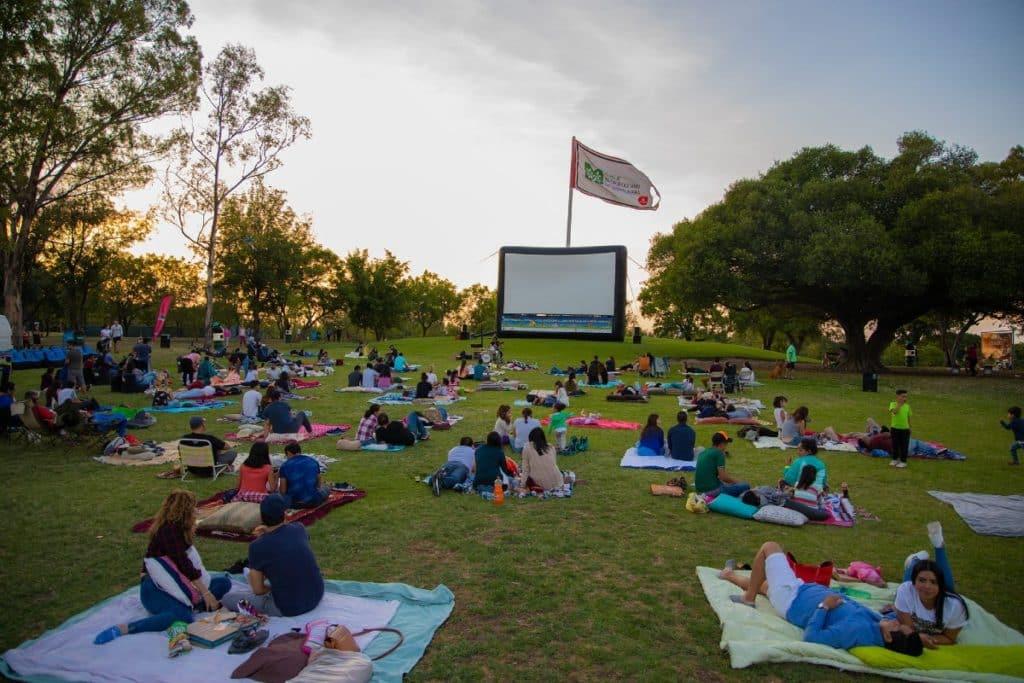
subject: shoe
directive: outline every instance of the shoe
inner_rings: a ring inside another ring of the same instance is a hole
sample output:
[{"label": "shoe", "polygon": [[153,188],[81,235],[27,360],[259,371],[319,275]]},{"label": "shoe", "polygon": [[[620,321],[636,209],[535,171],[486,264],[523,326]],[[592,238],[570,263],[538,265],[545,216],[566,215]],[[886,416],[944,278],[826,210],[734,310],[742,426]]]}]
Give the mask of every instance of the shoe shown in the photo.
[{"label": "shoe", "polygon": [[906,558],[904,566],[905,569],[911,567],[916,561],[921,560],[925,560],[929,559],[929,555],[926,551],[923,550],[913,553]]},{"label": "shoe", "polygon": [[941,523],[937,521],[933,521],[926,525],[928,536],[934,548],[938,548],[944,546],[944,541]]},{"label": "shoe", "polygon": [[269,617],[254,607],[250,601],[243,599],[238,602],[236,611],[240,613],[245,614],[254,618],[261,624],[269,623]]},{"label": "shoe", "polygon": [[434,473],[431,478],[431,489],[435,497],[439,497],[441,493],[441,471],[440,469]]},{"label": "shoe", "polygon": [[895,466],[900,469],[908,468],[907,467],[907,463],[905,462],[899,461]]},{"label": "shoe", "polygon": [[244,568],[248,566],[248,558],[238,560],[233,564],[224,570],[226,573],[233,574],[242,574],[244,569]]},{"label": "shoe", "polygon": [[899,461],[894,459],[890,461],[889,465],[892,467],[898,466],[897,465]]},{"label": "shoe", "polygon": [[268,639],[270,633],[266,630],[259,630],[257,631],[243,631],[236,636],[232,641],[227,654],[245,654],[255,649]]}]

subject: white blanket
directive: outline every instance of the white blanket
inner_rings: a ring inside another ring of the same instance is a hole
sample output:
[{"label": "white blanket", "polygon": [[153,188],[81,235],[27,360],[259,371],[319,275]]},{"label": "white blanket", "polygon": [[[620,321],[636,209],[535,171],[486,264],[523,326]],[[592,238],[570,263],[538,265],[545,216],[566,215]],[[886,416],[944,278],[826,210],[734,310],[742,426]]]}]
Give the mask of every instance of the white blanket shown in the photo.
[{"label": "white blanket", "polygon": [[950,504],[972,530],[979,534],[1009,537],[1024,537],[1024,495],[1001,495],[966,493],[953,493],[929,490],[929,494],[941,501]]},{"label": "white blanket", "polygon": [[[636,448],[631,448],[626,451],[620,462],[620,467],[627,468],[652,469],[679,471],[693,471],[695,468],[695,461],[684,461],[662,456],[641,456],[637,454]],[[696,454],[699,449],[695,449],[695,456]]]},{"label": "white blanket", "polygon": [[[779,437],[770,437],[762,436],[752,443],[756,449],[780,449],[795,448],[795,446],[788,446],[783,443]],[[841,452],[857,452],[857,448],[851,444],[843,442],[833,442],[829,441],[819,445],[819,449],[828,451]]]},{"label": "white blanket", "polygon": [[[247,656],[229,655],[227,643],[213,650],[199,648],[173,659],[167,657],[167,636],[162,632],[124,636],[104,645],[93,645],[93,638],[104,628],[147,616],[135,590],[111,599],[60,632],[48,632],[27,646],[11,650],[4,654],[7,663],[22,676],[48,676],[89,683],[181,683],[196,681],[207,683],[231,682],[231,672],[245,660]],[[388,625],[400,606],[397,600],[384,601],[327,593],[319,606],[312,612],[293,618],[272,618],[268,627],[270,639],[320,617],[347,626],[351,632]],[[373,633],[355,639],[364,650],[377,634]]]}]

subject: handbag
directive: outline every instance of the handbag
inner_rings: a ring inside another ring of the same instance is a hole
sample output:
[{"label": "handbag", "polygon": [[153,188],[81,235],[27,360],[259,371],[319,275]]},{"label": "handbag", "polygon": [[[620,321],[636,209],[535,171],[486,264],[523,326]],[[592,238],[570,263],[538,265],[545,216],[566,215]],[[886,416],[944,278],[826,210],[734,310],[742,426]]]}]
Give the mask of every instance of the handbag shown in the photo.
[{"label": "handbag", "polygon": [[324,643],[325,648],[350,652],[362,652],[354,638],[373,632],[389,632],[398,635],[398,642],[382,654],[372,658],[372,661],[377,661],[391,654],[403,644],[404,636],[400,630],[389,627],[368,628],[354,634],[350,632],[348,628],[343,625],[336,625],[328,628]]},{"label": "handbag", "polygon": [[829,587],[832,579],[834,568],[834,564],[831,560],[823,562],[819,565],[812,565],[802,564],[798,562],[791,552],[787,552],[786,555],[788,561],[796,576],[806,583],[817,583],[825,587]]}]

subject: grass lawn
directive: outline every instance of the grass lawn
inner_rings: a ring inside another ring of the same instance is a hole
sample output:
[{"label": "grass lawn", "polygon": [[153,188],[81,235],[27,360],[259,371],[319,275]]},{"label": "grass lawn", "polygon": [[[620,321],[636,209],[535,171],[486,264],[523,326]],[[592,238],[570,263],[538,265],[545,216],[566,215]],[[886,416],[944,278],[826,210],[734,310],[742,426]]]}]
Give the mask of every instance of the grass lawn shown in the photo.
[{"label": "grass lawn", "polygon": [[[450,432],[436,432],[430,441],[398,454],[335,453],[331,437],[305,443],[306,451],[338,455],[326,478],[350,482],[369,491],[365,499],[338,509],[309,529],[325,575],[332,578],[409,584],[431,588],[442,582],[456,593],[456,609],[411,675],[412,680],[603,680],[834,680],[845,674],[820,667],[784,665],[733,671],[718,645],[721,631],[695,576],[696,565],[720,565],[727,557],[749,560],[764,540],[777,539],[805,562],[863,560],[882,565],[886,579],[898,580],[906,554],[927,546],[926,521],[942,521],[959,589],[1017,629],[1024,629],[1024,596],[1014,584],[1024,560],[1024,541],[975,535],[949,507],[928,496],[928,489],[1009,494],[1023,491],[1024,469],[1007,467],[1010,433],[998,427],[1009,405],[1024,403],[1024,383],[990,378],[881,376],[878,394],[860,392],[860,376],[804,371],[793,381],[772,383],[750,394],[768,403],[777,392],[790,396],[790,409],[807,404],[815,428],[861,429],[867,416],[883,418],[896,382],[910,390],[915,435],[942,442],[969,455],[966,463],[913,461],[907,470],[894,470],[885,461],[852,454],[824,453],[831,482],[848,481],[854,501],[882,518],[847,529],[815,526],[794,529],[684,511],[681,500],[651,497],[647,484],[668,480],[668,473],[619,469],[618,460],[637,435],[627,432],[577,429],[590,437],[591,451],[559,462],[585,480],[571,500],[510,500],[499,508],[477,497],[446,492],[439,500],[412,477],[433,471],[464,433],[480,438],[492,428],[497,405],[522,397],[520,392],[480,392],[454,408],[467,418]],[[97,464],[80,450],[11,447],[0,443],[7,489],[0,498],[0,591],[9,607],[0,621],[0,651],[19,644],[107,597],[136,584],[146,537],[128,532],[132,523],[152,514],[175,482],[155,478],[161,467],[114,467]],[[640,349],[679,359],[728,355],[771,360],[779,354],[718,344],[649,340],[642,345],[511,339],[505,356],[535,362],[543,369],[599,354],[627,361]],[[300,405],[313,411],[315,421],[358,423],[367,395],[334,393],[345,379],[342,371],[308,394],[318,398]],[[659,412],[666,427],[674,422],[675,397],[654,397],[648,406],[606,402],[600,391],[572,401],[572,408],[643,423],[648,412]],[[776,482],[789,454],[736,442],[729,468],[754,484]],[[397,342],[411,362],[454,368],[453,355],[469,343],[431,337]],[[246,554],[243,544],[198,539],[206,566],[220,570]],[[158,424],[138,435],[160,441],[186,433],[188,415],[160,415]],[[201,498],[235,483],[230,479],[185,482]],[[146,404],[147,396],[93,392],[101,403]],[[539,372],[508,374],[535,387],[549,388],[554,379]],[[38,385],[39,369],[14,373],[19,393]],[[180,348],[156,352],[156,366],[170,368]],[[206,416],[214,434],[230,431],[211,410]],[[698,443],[708,445],[713,428],[698,427]],[[329,345],[338,357],[351,346]]]}]

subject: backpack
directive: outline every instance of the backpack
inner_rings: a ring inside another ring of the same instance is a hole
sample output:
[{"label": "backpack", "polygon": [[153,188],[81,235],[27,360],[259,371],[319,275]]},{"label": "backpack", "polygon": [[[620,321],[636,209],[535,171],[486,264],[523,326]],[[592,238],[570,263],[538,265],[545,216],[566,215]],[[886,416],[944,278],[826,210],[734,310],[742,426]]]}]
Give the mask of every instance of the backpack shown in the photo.
[{"label": "backpack", "polygon": [[152,407],[160,407],[167,406],[169,403],[171,398],[169,393],[165,391],[156,391],[153,396],[152,403]]}]

